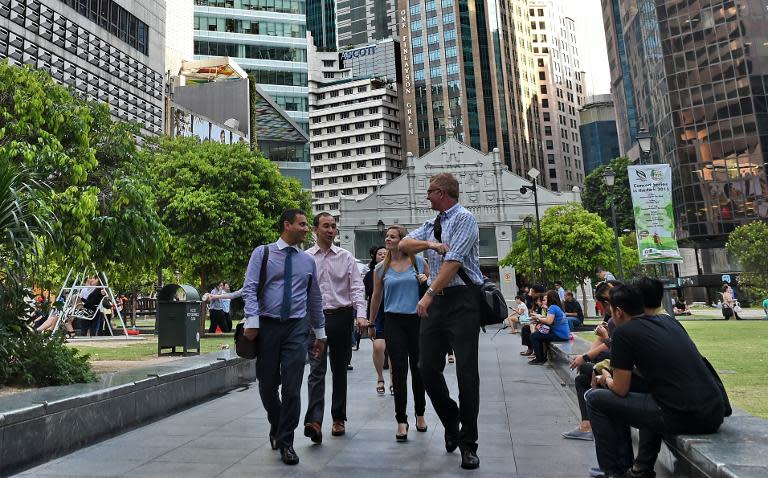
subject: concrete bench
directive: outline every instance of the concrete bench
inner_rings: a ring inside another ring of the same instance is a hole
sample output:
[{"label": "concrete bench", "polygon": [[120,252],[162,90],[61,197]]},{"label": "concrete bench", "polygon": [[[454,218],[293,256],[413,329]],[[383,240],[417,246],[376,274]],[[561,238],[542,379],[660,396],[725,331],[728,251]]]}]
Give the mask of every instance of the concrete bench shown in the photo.
[{"label": "concrete bench", "polygon": [[255,368],[253,362],[238,358],[231,349],[170,362],[161,365],[102,375],[99,382],[44,388],[0,398],[0,476],[4,476],[32,465],[70,452],[100,439],[124,432],[133,427],[191,405],[255,380]]},{"label": "concrete bench", "polygon": [[[682,435],[667,438],[659,456],[659,463],[674,476],[725,478],[741,477],[746,478],[768,477],[768,421],[759,418],[735,408],[733,415],[726,418],[718,433],[711,435]],[[550,362],[563,384],[571,389],[573,399],[576,400],[573,384],[575,373],[569,369],[570,360],[575,356],[584,354],[589,350],[590,342],[578,336],[568,342],[555,342],[549,345]],[[633,430],[635,439],[637,430]]]}]

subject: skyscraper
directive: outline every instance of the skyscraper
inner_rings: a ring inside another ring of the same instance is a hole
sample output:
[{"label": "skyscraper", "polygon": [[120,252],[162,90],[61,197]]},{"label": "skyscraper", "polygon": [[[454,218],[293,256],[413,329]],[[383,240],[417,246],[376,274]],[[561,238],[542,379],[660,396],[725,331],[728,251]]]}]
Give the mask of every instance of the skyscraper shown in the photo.
[{"label": "skyscraper", "polygon": [[[267,94],[308,134],[307,66],[307,50],[306,29],[307,13],[305,0],[278,1],[252,0],[195,0],[194,47],[195,59],[203,59],[215,56],[230,56],[248,73],[251,80],[258,84],[261,90]],[[304,164],[307,171],[309,167],[308,145],[293,160]]]},{"label": "skyscraper", "polygon": [[504,163],[514,172],[522,175],[532,167],[544,171],[543,153],[540,138],[537,90],[527,0],[493,0],[485,2],[470,2],[463,0],[400,0],[398,11],[398,33],[401,44],[403,79],[405,135],[404,148],[418,157],[445,141],[448,122],[455,124],[457,139],[485,153],[498,147]]},{"label": "skyscraper", "polygon": [[312,39],[317,50],[321,52],[337,50],[336,25],[337,21],[336,16],[336,0],[306,0],[306,22],[307,28],[312,34]]},{"label": "skyscraper", "polygon": [[619,146],[615,108],[611,95],[597,95],[586,99],[583,108],[579,110],[580,120],[579,130],[582,149],[582,155],[584,162],[584,174],[588,175],[599,166],[608,164],[612,160],[621,155]]},{"label": "skyscraper", "polygon": [[397,0],[336,0],[338,45],[340,49],[369,44],[397,36]]},{"label": "skyscraper", "polygon": [[[722,247],[728,233],[741,224],[760,219],[768,219],[768,182],[765,177],[768,142],[768,48],[765,43],[765,27],[768,22],[768,14],[761,2],[745,0],[681,2],[670,0],[641,0],[620,3],[619,11],[612,0],[603,0],[603,7],[607,22],[619,17],[624,20],[617,34],[623,39],[629,68],[627,73],[619,63],[611,62],[612,76],[632,80],[638,126],[647,128],[653,136],[653,160],[671,165],[673,172],[673,200],[679,239],[691,246],[712,250]],[[632,105],[616,105],[622,118]],[[708,260],[704,259],[704,268],[706,273]]]},{"label": "skyscraper", "polygon": [[584,101],[584,77],[577,44],[575,21],[563,12],[563,0],[534,0],[530,5],[529,11],[534,53],[537,62],[541,127],[543,133],[542,138],[546,160],[546,170],[542,171],[541,184],[555,191],[571,191],[574,186],[583,187],[585,176],[580,140],[578,111]]},{"label": "skyscraper", "polygon": [[49,71],[56,82],[69,86],[79,96],[108,103],[115,118],[139,122],[146,134],[161,134],[163,124],[163,83],[165,39],[165,2],[154,0],[140,0],[118,4],[115,0],[87,1],[65,0],[43,0],[31,2],[0,2],[0,58],[7,58],[10,65],[29,65]]}]

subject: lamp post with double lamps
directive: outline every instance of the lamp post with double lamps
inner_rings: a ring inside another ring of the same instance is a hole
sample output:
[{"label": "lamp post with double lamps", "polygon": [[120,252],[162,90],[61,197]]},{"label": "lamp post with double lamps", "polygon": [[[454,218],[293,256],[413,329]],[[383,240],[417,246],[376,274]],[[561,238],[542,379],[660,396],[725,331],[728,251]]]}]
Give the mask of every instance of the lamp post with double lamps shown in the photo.
[{"label": "lamp post with double lamps", "polygon": [[523,227],[526,231],[526,235],[528,240],[528,247],[530,264],[531,272],[531,278],[535,283],[535,270],[533,254],[532,241],[532,234],[533,220],[530,216],[526,216],[523,222]]},{"label": "lamp post with double lamps", "polygon": [[542,285],[546,283],[545,277],[544,260],[542,245],[542,241],[537,192],[536,180],[540,173],[536,168],[531,168],[527,173],[531,180],[531,186],[522,186],[519,193],[524,194],[529,191],[533,191],[535,213],[536,217],[538,249],[540,265],[539,272],[539,278]]},{"label": "lamp post with double lamps", "polygon": [[619,238],[615,207],[615,196],[613,187],[615,183],[616,174],[610,167],[606,167],[603,173],[603,178],[606,185],[610,190],[611,209],[616,251],[618,266],[618,270],[619,280],[623,281],[624,279],[622,261]]}]

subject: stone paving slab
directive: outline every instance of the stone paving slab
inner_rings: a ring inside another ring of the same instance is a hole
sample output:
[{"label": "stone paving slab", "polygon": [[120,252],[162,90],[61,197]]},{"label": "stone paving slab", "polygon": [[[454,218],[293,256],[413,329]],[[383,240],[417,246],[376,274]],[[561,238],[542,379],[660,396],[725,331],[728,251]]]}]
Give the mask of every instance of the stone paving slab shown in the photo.
[{"label": "stone paving slab", "polygon": [[[364,340],[359,351],[353,353],[354,370],[349,373],[348,423],[346,436],[337,438],[330,435],[330,420],[326,420],[323,445],[313,445],[298,428],[294,447],[302,460],[296,468],[282,465],[278,452],[270,450],[267,437],[269,427],[254,383],[155,422],[25,471],[20,476],[27,478],[78,476],[194,477],[287,476],[337,477],[352,476],[369,478],[388,477],[480,476],[513,478],[586,477],[590,466],[596,465],[593,442],[563,440],[560,433],[578,425],[578,411],[568,391],[549,367],[528,366],[525,359],[519,356],[519,336],[501,333],[492,341],[492,331],[480,338],[481,406],[479,421],[479,445],[480,469],[472,472],[460,470],[460,453],[447,454],[444,449],[443,430],[428,400],[426,417],[429,427],[426,433],[416,432],[411,397],[409,403],[409,416],[412,426],[407,443],[396,443],[393,399],[390,395],[378,396],[375,391],[376,379],[371,360],[371,343]],[[454,365],[447,364],[446,374],[453,397],[457,396]],[[304,384],[302,398],[306,407],[306,388]],[[385,377],[387,389],[390,383],[388,373]],[[327,389],[329,407],[331,387]]]}]

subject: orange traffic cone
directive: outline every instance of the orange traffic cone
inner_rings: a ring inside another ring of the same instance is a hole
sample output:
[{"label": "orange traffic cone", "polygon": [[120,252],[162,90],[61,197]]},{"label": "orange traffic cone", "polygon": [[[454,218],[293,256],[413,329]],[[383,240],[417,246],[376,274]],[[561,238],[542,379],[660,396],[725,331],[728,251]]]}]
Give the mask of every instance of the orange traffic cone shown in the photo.
[{"label": "orange traffic cone", "polygon": [[217,325],[215,332],[216,334],[220,334],[223,333],[223,332],[220,327],[220,326]]}]

